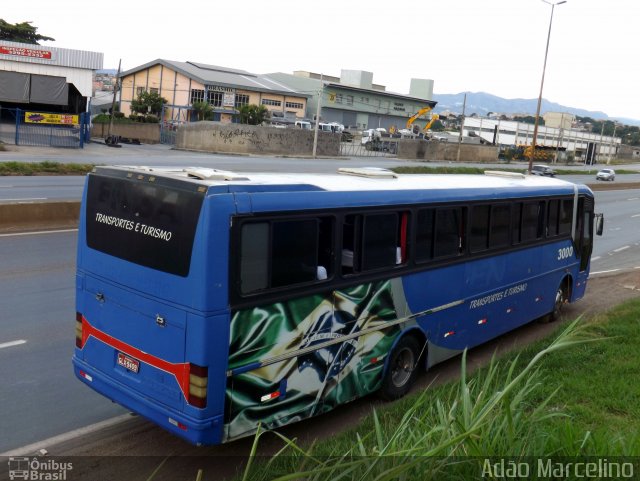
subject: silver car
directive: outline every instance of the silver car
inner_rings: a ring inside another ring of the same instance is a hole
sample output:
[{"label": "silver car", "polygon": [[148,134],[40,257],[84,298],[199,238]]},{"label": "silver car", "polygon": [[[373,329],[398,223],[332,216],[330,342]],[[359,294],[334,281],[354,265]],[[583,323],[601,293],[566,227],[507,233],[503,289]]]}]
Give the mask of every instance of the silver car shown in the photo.
[{"label": "silver car", "polygon": [[615,179],[615,171],[612,169],[602,169],[597,173],[596,178],[596,180],[610,181],[614,181]]}]

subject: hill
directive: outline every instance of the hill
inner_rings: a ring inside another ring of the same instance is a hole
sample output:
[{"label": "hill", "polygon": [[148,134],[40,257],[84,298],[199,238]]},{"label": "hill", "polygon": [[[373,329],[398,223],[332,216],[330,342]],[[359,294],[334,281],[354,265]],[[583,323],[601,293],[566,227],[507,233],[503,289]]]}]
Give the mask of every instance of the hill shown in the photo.
[{"label": "hill", "polygon": [[[475,113],[481,116],[485,116],[491,112],[509,114],[520,114],[535,115],[537,104],[537,99],[507,99],[483,92],[466,92],[467,96],[465,113],[469,115]],[[640,120],[619,118],[613,119],[603,112],[564,106],[542,98],[541,113],[550,112],[566,112],[583,117],[589,117],[599,120],[616,120],[628,125],[640,125]],[[435,109],[436,113],[448,110],[457,113],[462,113],[465,92],[455,94],[433,94],[433,100],[439,102]]]}]

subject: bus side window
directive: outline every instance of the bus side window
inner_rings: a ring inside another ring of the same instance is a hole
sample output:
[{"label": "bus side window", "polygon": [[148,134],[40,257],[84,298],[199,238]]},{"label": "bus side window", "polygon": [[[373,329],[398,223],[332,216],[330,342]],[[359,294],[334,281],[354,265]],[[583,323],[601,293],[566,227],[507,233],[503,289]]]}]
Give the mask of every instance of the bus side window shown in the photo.
[{"label": "bus side window", "polygon": [[435,209],[428,208],[430,209],[422,209],[418,211],[416,221],[416,238],[415,257],[417,262],[425,262],[431,260],[433,257],[434,243],[434,235]]},{"label": "bus side window", "polygon": [[397,249],[399,246],[398,238],[399,228],[399,215],[395,213],[370,214],[365,216],[363,241],[362,266],[362,270],[370,270],[397,265]]},{"label": "bus side window", "polygon": [[457,256],[463,253],[464,245],[464,236],[463,232],[464,224],[463,210],[460,206],[455,208],[442,208],[436,210],[434,252],[434,257],[439,258]]},{"label": "bus side window", "polygon": [[544,201],[528,202],[523,204],[522,215],[521,240],[523,242],[533,241],[542,237],[543,229],[542,229],[544,217]]},{"label": "bus side window", "polygon": [[471,253],[481,252],[488,249],[489,235],[489,216],[491,205],[480,205],[478,206],[474,206],[471,210],[470,237],[469,244]]},{"label": "bus side window", "polygon": [[572,219],[573,211],[573,199],[566,199],[561,201],[559,220],[559,235],[569,235],[571,232]]},{"label": "bus side window", "polygon": [[547,213],[547,237],[554,237],[558,235],[559,231],[558,225],[559,219],[559,214],[560,200],[555,199],[548,202]]},{"label": "bus side window", "polygon": [[313,218],[309,219],[279,220],[246,223],[242,226],[240,248],[240,290],[243,295],[271,288],[290,286],[331,278],[333,268],[333,220],[329,218]]},{"label": "bus side window", "polygon": [[506,204],[498,204],[491,207],[490,229],[489,244],[490,248],[495,249],[505,247],[510,244],[510,240],[511,204]]}]

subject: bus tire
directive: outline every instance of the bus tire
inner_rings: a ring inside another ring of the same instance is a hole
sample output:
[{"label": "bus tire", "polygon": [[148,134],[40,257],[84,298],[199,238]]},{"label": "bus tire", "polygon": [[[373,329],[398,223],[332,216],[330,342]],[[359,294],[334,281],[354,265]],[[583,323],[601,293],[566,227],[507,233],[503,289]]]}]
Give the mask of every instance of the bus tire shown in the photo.
[{"label": "bus tire", "polygon": [[568,298],[567,283],[568,281],[564,280],[558,287],[556,292],[552,311],[550,312],[542,318],[542,322],[546,323],[558,321],[561,317],[563,308]]},{"label": "bus tire", "polygon": [[386,400],[394,400],[404,396],[410,389],[417,375],[417,368],[419,363],[420,353],[420,345],[418,341],[414,336],[409,335],[401,338],[393,349],[390,355],[387,368],[385,372],[379,394]]}]

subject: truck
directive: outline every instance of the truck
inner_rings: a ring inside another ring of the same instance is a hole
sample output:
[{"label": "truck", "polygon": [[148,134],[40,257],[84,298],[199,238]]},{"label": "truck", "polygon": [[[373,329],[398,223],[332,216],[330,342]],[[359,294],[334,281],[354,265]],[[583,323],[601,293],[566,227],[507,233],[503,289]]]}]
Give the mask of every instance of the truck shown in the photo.
[{"label": "truck", "polygon": [[377,128],[375,129],[367,129],[362,132],[361,144],[369,151],[383,151],[395,154],[397,151],[397,139],[401,138],[401,135],[390,134],[383,128]]}]

